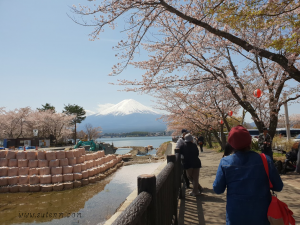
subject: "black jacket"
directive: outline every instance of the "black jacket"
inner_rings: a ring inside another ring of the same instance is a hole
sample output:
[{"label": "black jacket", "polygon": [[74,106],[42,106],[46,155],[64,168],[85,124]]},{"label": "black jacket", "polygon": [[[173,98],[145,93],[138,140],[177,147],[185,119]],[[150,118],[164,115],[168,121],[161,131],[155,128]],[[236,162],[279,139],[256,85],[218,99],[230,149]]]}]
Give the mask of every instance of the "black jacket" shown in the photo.
[{"label": "black jacket", "polygon": [[199,151],[197,145],[191,142],[184,142],[184,144],[180,146],[180,155],[181,153],[184,157],[183,164],[184,169],[195,168],[201,168],[201,162],[198,156],[199,156]]}]

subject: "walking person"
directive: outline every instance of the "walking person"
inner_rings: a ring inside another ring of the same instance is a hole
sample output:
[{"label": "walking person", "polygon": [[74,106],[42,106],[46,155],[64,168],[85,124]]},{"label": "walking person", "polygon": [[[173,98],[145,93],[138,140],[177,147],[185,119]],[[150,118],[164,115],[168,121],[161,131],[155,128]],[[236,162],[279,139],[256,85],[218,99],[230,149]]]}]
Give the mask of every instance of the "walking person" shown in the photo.
[{"label": "walking person", "polygon": [[263,129],[263,133],[259,135],[258,142],[259,147],[262,153],[265,153],[263,154],[267,155],[273,160],[272,142],[271,136],[268,133],[268,128],[264,127]]},{"label": "walking person", "polygon": [[200,147],[201,152],[203,152],[204,138],[202,135],[203,134],[200,134],[197,139],[199,147]]},{"label": "walking person", "polygon": [[[234,149],[234,153],[221,159],[213,186],[213,190],[218,194],[223,193],[227,187],[226,221],[226,225],[270,225],[267,215],[268,209],[271,202],[271,198],[269,182],[261,156],[255,152],[250,150],[251,142],[251,134],[241,125],[233,127],[229,133],[228,142]],[[274,191],[281,191],[283,187],[283,183],[271,158],[266,156],[269,169],[269,175]]]},{"label": "walking person", "polygon": [[299,143],[298,148],[297,159],[296,168],[295,172],[298,173],[300,173],[300,145]]},{"label": "walking person", "polygon": [[[180,137],[177,141],[176,145],[176,149],[180,149],[181,146],[184,145],[185,141],[185,135],[189,132],[185,129],[182,129],[182,137]],[[186,188],[190,188],[190,183],[186,173],[186,171],[187,170],[183,169],[183,177],[185,181]],[[184,157],[185,156],[181,155],[181,162],[183,166],[184,163]]]},{"label": "walking person", "polygon": [[200,195],[202,191],[202,187],[199,183],[199,175],[201,166],[201,162],[199,158],[199,151],[197,145],[193,142],[193,138],[191,134],[186,134],[185,137],[185,142],[184,144],[180,146],[180,152],[184,157],[184,162],[183,166],[187,173],[187,175],[189,179],[192,183],[193,185],[193,189],[190,193],[191,196],[195,196]]}]

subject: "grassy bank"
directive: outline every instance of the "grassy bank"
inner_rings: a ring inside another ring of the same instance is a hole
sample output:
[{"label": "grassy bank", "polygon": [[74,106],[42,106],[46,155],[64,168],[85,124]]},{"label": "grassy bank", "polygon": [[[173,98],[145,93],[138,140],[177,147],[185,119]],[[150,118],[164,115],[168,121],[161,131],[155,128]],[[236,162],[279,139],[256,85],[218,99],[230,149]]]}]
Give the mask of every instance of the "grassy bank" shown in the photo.
[{"label": "grassy bank", "polygon": [[164,156],[165,153],[167,149],[168,144],[172,141],[167,141],[169,142],[165,142],[160,145],[156,153],[157,156]]}]

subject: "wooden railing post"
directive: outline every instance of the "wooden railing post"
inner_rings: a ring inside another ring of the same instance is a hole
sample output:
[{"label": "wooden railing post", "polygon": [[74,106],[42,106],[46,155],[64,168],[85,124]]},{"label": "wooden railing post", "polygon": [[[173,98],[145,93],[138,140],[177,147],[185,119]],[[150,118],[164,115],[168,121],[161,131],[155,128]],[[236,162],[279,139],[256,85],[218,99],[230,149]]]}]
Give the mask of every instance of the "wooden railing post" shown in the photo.
[{"label": "wooden railing post", "polygon": [[152,200],[149,206],[148,205],[147,216],[147,223],[150,225],[158,224],[157,221],[157,216],[156,197],[156,179],[155,175],[151,174],[143,174],[138,176],[138,194],[139,194],[144,191],[149,193],[152,197]]},{"label": "wooden railing post", "polygon": [[176,179],[177,174],[176,173],[177,171],[176,166],[177,168],[176,161],[176,156],[174,155],[168,155],[167,158],[167,163],[172,162],[174,163],[173,172],[173,183],[171,184],[172,194],[172,198],[173,198],[171,202],[174,204],[172,206],[171,204],[172,211],[172,215],[176,216],[175,217],[175,223],[173,224],[178,224],[177,217],[177,196],[178,192],[177,185],[177,177]]}]

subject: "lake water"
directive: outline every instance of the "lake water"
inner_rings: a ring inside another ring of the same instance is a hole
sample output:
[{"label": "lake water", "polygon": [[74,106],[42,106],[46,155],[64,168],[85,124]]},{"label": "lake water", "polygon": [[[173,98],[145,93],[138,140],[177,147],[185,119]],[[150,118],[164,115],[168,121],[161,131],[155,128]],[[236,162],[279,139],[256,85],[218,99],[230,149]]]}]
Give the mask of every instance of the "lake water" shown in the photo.
[{"label": "lake water", "polygon": [[100,138],[95,140],[98,141],[99,141],[112,144],[116,147],[135,146],[146,146],[151,145],[154,147],[152,148],[157,148],[163,143],[168,141],[172,141],[172,136],[159,136],[157,137],[135,137],[115,138]]},{"label": "lake water", "polygon": [[157,163],[139,164],[121,167],[118,171],[103,180],[99,182],[75,189],[56,192],[20,193],[4,193],[0,194],[0,224],[29,224],[58,225],[62,224],[66,225],[70,224],[104,224],[107,219],[116,212],[118,208],[132,191],[137,188],[137,176],[141,174],[146,174],[153,173],[156,168],[162,163],[160,162]]}]

